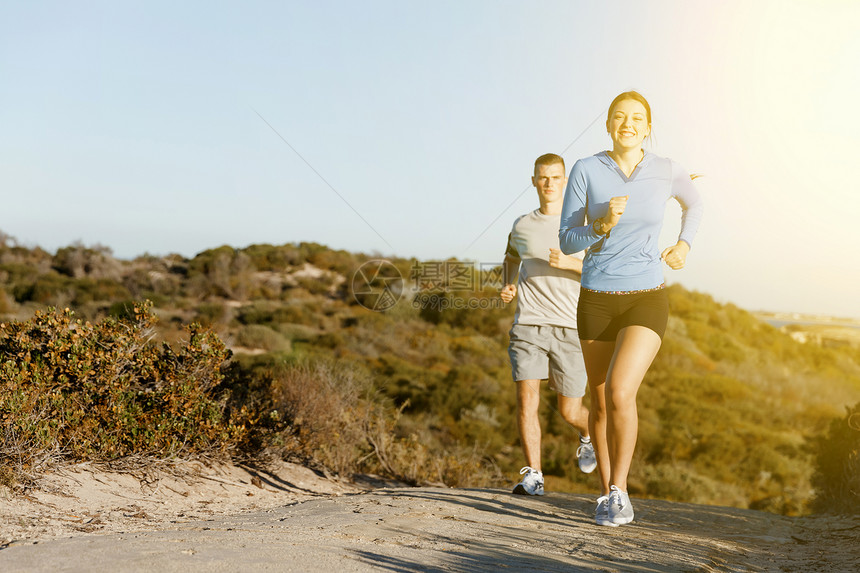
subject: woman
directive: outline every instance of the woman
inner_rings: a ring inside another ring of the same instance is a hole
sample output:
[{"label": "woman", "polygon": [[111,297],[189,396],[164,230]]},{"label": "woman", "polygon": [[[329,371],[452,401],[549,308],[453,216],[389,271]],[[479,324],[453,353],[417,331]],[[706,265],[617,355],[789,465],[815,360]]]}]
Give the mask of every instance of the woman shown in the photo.
[{"label": "woman", "polygon": [[[591,394],[590,432],[597,454],[602,491],[595,513],[598,525],[616,526],[632,522],[634,514],[627,492],[627,479],[638,434],[636,396],[645,374],[660,347],[669,316],[661,260],[673,269],[682,269],[704,209],[689,174],[671,160],[643,151],[642,142],[651,132],[651,108],[643,96],[633,91],[620,94],[610,105],[606,127],[612,141],[612,149],[578,161],[571,170],[565,194],[559,234],[561,250],[568,255],[588,248],[584,261],[577,321]],[[678,199],[683,211],[681,232],[678,242],[660,252],[658,242],[667,200]]]}]

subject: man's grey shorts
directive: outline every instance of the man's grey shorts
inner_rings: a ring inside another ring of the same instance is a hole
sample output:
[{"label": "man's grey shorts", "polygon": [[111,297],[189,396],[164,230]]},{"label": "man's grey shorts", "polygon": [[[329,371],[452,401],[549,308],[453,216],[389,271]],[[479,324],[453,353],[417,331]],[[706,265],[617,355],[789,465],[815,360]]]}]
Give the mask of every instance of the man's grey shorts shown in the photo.
[{"label": "man's grey shorts", "polygon": [[567,397],[581,397],[586,393],[587,377],[577,329],[563,327],[520,325],[514,324],[510,331],[510,342],[508,350],[511,362],[513,377],[515,381],[536,379],[541,380],[549,378],[550,388]]}]

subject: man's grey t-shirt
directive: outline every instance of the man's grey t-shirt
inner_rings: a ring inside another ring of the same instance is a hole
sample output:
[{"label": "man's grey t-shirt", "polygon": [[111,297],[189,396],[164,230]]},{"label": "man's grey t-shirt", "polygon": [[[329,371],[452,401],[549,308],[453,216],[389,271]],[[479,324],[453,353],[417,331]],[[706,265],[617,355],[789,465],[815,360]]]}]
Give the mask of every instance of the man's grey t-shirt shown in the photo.
[{"label": "man's grey t-shirt", "polygon": [[[554,268],[549,265],[550,248],[559,248],[558,230],[560,223],[560,215],[545,215],[536,210],[518,218],[514,223],[508,242],[507,254],[521,259],[517,289],[517,307],[514,324],[526,325],[577,328],[576,312],[580,288],[580,275],[572,271]],[[573,255],[581,259],[585,251]]]}]

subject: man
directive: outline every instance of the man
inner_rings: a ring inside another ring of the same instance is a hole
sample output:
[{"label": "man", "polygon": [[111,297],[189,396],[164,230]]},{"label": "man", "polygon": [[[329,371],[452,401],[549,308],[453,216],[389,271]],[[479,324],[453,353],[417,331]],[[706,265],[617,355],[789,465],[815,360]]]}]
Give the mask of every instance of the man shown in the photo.
[{"label": "man", "polygon": [[558,234],[564,191],[567,181],[563,158],[554,154],[544,154],[536,160],[532,182],[537,191],[540,208],[518,218],[514,223],[508,241],[504,267],[505,284],[500,294],[505,304],[518,297],[517,309],[511,330],[509,348],[513,377],[517,384],[518,424],[521,441],[527,464],[520,472],[523,477],[513,490],[515,494],[544,495],[544,482],[541,467],[541,431],[539,418],[540,380],[548,379],[551,388],[557,392],[558,409],[564,420],[579,432],[580,442],[577,454],[580,469],[585,473],[593,472],[597,464],[588,431],[588,411],[583,402],[587,380],[577,329],[576,309],[579,293],[583,254],[565,255],[560,252]]}]

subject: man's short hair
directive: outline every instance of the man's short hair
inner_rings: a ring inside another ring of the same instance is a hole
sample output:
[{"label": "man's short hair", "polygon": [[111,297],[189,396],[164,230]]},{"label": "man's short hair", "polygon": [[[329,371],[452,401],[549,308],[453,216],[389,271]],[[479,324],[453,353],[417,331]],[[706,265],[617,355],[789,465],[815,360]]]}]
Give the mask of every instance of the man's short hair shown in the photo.
[{"label": "man's short hair", "polygon": [[536,174],[539,166],[547,166],[555,164],[561,164],[563,169],[565,168],[565,164],[563,158],[556,154],[551,153],[547,153],[537,158],[535,162],[534,169]]}]

